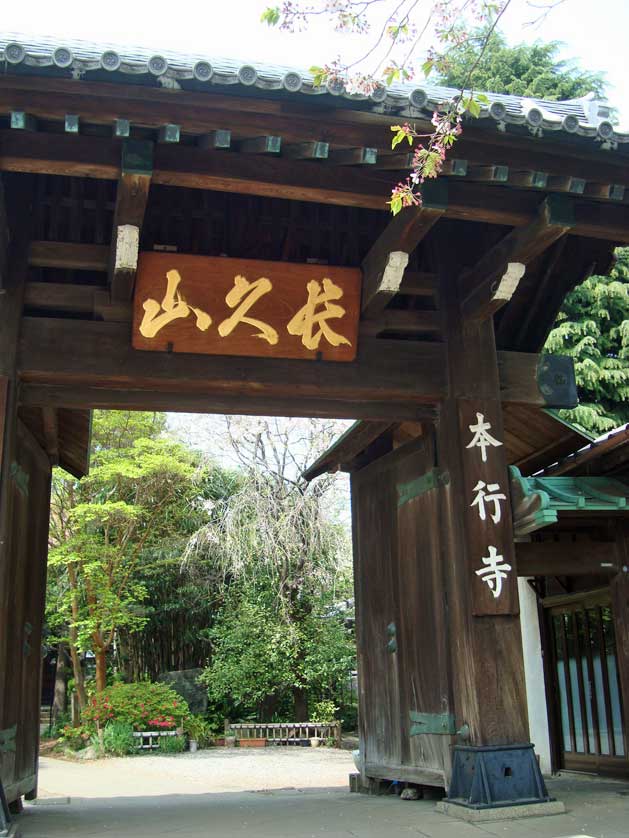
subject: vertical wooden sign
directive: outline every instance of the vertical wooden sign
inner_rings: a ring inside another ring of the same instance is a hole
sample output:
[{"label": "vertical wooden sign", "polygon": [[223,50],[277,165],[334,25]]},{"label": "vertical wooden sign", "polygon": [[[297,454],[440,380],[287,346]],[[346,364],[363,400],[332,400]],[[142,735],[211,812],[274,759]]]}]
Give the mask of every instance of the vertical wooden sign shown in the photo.
[{"label": "vertical wooden sign", "polygon": [[519,613],[517,581],[507,469],[503,443],[500,404],[489,400],[463,400],[459,401],[459,423],[464,464],[465,520],[468,538],[471,587],[474,616],[495,615],[514,615]]}]

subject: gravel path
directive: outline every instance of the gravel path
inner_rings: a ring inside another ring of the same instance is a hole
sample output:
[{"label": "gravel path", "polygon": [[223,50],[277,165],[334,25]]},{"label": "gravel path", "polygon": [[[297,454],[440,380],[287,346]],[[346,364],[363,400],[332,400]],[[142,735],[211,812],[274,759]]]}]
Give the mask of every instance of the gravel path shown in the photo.
[{"label": "gravel path", "polygon": [[198,794],[224,792],[330,788],[347,789],[349,773],[355,771],[351,754],[346,751],[326,748],[315,749],[273,746],[262,749],[237,749],[217,748],[190,754],[112,758],[79,763],[46,757],[40,759],[39,790],[40,797],[66,796],[87,798],[151,796],[167,794]]}]

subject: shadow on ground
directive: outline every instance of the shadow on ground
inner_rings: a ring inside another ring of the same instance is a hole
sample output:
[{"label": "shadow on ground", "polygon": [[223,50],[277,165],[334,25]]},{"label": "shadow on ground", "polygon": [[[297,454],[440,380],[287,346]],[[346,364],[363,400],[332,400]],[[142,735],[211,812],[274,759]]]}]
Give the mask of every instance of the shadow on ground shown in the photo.
[{"label": "shadow on ground", "polygon": [[28,806],[18,820],[24,838],[53,838],[64,835],[74,838],[98,838],[102,836],[128,836],[132,838],[153,838],[157,836],[175,836],[182,838],[249,836],[260,838],[310,838],[318,835],[367,838],[398,838],[416,835],[431,838],[488,838],[493,835],[508,838],[586,838],[626,838],[629,834],[629,783],[566,775],[548,783],[551,794],[565,802],[568,810],[564,815],[480,824],[462,823],[435,812],[434,801],[405,802],[394,796],[380,797],[353,794],[337,789],[276,789],[267,791],[209,794],[179,794],[142,797],[76,798],[64,806],[49,800],[44,805]]}]

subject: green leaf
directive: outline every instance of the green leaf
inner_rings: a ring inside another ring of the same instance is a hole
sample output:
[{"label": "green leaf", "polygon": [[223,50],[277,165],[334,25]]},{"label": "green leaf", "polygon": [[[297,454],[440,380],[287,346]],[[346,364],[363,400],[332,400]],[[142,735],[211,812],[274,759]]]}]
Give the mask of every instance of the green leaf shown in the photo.
[{"label": "green leaf", "polygon": [[395,194],[388,203],[390,204],[391,212],[394,216],[398,214],[401,210],[403,206],[401,196]]},{"label": "green leaf", "polygon": [[430,59],[425,62],[422,66],[422,70],[426,78],[428,78],[435,66],[434,60]]},{"label": "green leaf", "polygon": [[321,86],[326,83],[328,75],[329,75],[325,68],[318,66],[314,65],[311,66],[309,71],[313,76],[313,86],[317,87]]},{"label": "green leaf", "polygon": [[280,20],[280,7],[269,7],[264,10],[261,16],[261,22],[265,23],[270,26],[274,26],[278,24]]},{"label": "green leaf", "polygon": [[467,109],[472,116],[476,118],[480,117],[481,110],[481,106],[479,102],[471,98],[468,101]]}]

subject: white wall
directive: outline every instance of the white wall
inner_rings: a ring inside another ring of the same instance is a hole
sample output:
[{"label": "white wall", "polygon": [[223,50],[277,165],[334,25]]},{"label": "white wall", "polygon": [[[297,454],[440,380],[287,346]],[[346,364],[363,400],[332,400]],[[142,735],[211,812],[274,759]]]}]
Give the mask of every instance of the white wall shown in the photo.
[{"label": "white wall", "polygon": [[551,753],[543,667],[540,630],[536,596],[525,578],[518,578],[519,603],[526,687],[529,721],[530,741],[535,744],[535,752],[539,756],[541,771],[546,775],[551,773]]}]

